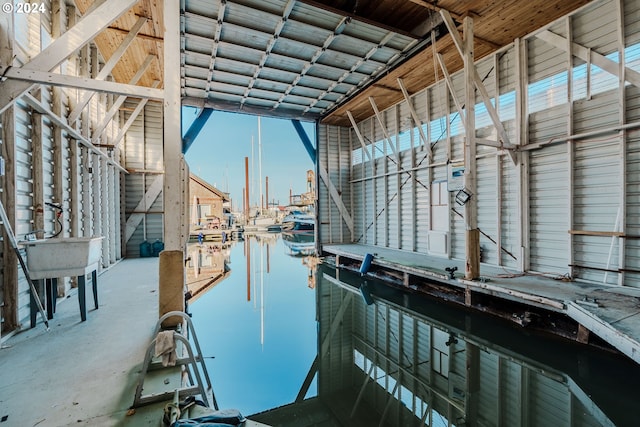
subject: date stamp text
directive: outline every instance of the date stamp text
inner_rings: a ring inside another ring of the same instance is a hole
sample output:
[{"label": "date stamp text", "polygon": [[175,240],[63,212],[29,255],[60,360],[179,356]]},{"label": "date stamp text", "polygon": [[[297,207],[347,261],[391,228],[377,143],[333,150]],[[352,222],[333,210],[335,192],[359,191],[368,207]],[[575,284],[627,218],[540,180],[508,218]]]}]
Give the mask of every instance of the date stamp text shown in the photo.
[{"label": "date stamp text", "polygon": [[13,2],[6,2],[1,5],[2,12],[6,13],[25,14],[41,14],[47,12],[47,7],[45,3],[41,3]]}]

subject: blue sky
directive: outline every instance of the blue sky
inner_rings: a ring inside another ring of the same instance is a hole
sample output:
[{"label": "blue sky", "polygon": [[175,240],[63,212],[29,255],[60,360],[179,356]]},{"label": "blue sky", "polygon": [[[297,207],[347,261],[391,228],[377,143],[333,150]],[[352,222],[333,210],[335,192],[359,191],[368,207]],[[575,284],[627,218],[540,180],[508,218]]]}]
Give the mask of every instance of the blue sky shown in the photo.
[{"label": "blue sky", "polygon": [[[258,182],[258,116],[214,111],[208,121],[185,156],[191,171],[219,189],[231,193],[234,209],[241,209],[243,189],[245,185],[244,158],[249,157],[249,169],[252,163],[252,136],[253,138],[253,159],[254,179],[249,183],[253,188],[252,205],[257,203],[259,197]],[[265,194],[265,177],[269,177],[269,200],[278,202],[282,205],[288,204],[290,187],[295,195],[306,191],[306,171],[315,168],[290,120],[261,117],[262,163],[262,193]],[[196,118],[198,109],[190,107],[182,107],[183,135]],[[308,136],[315,145],[314,123],[302,122]]]}]

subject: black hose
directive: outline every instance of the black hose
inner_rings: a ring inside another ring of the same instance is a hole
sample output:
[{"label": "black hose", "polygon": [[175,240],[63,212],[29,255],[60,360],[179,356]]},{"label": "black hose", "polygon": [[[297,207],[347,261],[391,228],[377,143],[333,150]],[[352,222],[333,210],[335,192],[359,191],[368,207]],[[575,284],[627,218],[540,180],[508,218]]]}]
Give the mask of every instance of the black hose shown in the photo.
[{"label": "black hose", "polygon": [[53,203],[47,202],[44,204],[51,207],[59,211],[56,214],[56,220],[59,224],[59,228],[57,232],[50,237],[48,238],[54,238],[58,236],[62,231],[63,229],[63,225],[60,219],[61,215],[62,217],[63,210],[62,205]]}]

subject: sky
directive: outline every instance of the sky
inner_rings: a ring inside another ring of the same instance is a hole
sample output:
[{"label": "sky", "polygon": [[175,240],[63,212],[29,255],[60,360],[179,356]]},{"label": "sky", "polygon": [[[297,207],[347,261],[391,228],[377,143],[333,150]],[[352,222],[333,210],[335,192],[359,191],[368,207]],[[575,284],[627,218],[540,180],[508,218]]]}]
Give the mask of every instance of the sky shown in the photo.
[{"label": "sky", "polygon": [[[245,185],[245,157],[249,157],[251,205],[257,205],[259,198],[258,182],[261,175],[263,198],[266,194],[265,177],[269,179],[269,201],[284,205],[288,205],[290,188],[294,194],[306,193],[306,172],[315,167],[290,120],[261,117],[260,121],[262,154],[262,165],[260,174],[258,149],[259,145],[258,116],[214,111],[198,136],[185,155],[190,171],[222,191],[230,193],[234,209],[241,209],[243,192]],[[190,107],[182,107],[182,130],[183,136],[197,116],[198,109]],[[315,146],[315,137],[314,124],[309,122],[301,122],[309,138]]]}]

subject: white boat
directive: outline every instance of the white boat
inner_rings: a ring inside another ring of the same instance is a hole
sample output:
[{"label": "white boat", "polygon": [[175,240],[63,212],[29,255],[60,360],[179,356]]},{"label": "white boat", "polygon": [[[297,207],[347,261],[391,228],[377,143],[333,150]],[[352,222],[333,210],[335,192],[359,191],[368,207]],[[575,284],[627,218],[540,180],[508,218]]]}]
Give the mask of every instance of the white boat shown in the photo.
[{"label": "white boat", "polygon": [[299,211],[292,211],[289,215],[285,216],[282,221],[282,231],[313,231],[315,227],[315,218],[313,215]]}]

